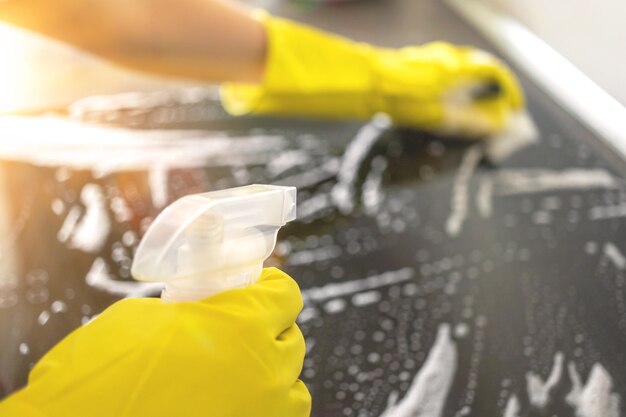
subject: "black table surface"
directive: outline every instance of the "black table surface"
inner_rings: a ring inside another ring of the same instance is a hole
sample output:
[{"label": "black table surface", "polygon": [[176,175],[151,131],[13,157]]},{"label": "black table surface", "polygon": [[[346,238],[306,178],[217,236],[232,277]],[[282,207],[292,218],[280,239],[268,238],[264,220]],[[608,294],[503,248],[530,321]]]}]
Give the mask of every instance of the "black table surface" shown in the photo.
[{"label": "black table surface", "polygon": [[[626,221],[625,164],[588,131],[524,78],[530,111],[540,130],[540,141],[519,151],[496,167],[483,162],[481,146],[411,131],[379,128],[377,124],[260,118],[227,118],[212,93],[143,95],[111,98],[103,108],[87,108],[78,117],[91,123],[127,127],[173,136],[193,130],[192,139],[180,139],[180,149],[199,149],[192,159],[143,168],[122,168],[111,160],[132,152],[105,145],[100,160],[102,170],[79,165],[68,152],[55,159],[46,154],[1,158],[0,232],[0,397],[24,386],[29,369],[55,343],[118,299],[130,296],[158,296],[158,290],[132,281],[129,271],[132,255],[144,230],[165,204],[185,194],[254,183],[292,184],[299,188],[298,220],[282,228],[272,263],[288,271],[301,285],[306,306],[298,321],[308,344],[302,377],[314,397],[314,417],[560,416],[626,416]],[[254,5],[365,41],[391,47],[440,40],[492,48],[438,0],[374,0],[330,6],[257,0]],[[163,157],[155,146],[138,140],[137,151],[145,143],[157,164]]]}]

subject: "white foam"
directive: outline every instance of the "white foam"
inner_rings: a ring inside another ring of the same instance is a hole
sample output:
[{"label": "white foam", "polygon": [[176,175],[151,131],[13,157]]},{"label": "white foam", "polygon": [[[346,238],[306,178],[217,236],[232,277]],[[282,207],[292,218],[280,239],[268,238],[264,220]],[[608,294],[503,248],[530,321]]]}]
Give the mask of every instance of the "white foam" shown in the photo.
[{"label": "white foam", "polygon": [[286,264],[293,265],[306,265],[336,258],[340,256],[342,252],[341,247],[334,245],[313,249],[309,249],[291,253]]},{"label": "white foam", "polygon": [[374,304],[380,301],[382,296],[380,292],[375,290],[371,290],[373,291],[369,291],[353,295],[352,300],[353,305],[359,307]]},{"label": "white foam", "polygon": [[441,417],[451,387],[456,373],[458,356],[457,348],[451,337],[451,330],[449,324],[442,324],[439,328],[436,340],[419,372],[416,374],[408,391],[402,400],[395,405],[393,400],[388,408],[380,417]]},{"label": "white foam", "polygon": [[67,304],[64,302],[60,300],[55,300],[51,305],[50,309],[53,314],[57,314],[67,312],[68,308]]},{"label": "white foam", "polygon": [[319,166],[302,173],[300,173],[287,177],[285,177],[276,182],[277,185],[284,185],[293,186],[299,188],[308,188],[335,177],[336,176],[340,166],[340,159],[332,157],[326,160]]},{"label": "white foam", "polygon": [[579,190],[600,188],[601,189],[616,189],[621,182],[609,172],[603,169],[591,169],[573,168],[559,171],[555,170],[537,169],[508,170],[499,172],[496,177],[497,189],[497,194],[502,195],[510,195],[536,193],[559,190]]},{"label": "white foam", "polygon": [[58,215],[59,216],[62,214],[65,209],[65,204],[61,199],[57,198],[52,201],[51,208],[54,214]]},{"label": "white foam", "polygon": [[[591,169],[574,168],[561,170],[533,169],[517,169],[501,170],[493,175],[482,177],[476,197],[476,204],[479,214],[484,218],[490,217],[493,209],[493,200],[495,196],[510,196],[542,193],[556,191],[604,189],[619,189],[623,181],[604,169]],[[595,207],[590,210],[590,216],[591,220],[626,216],[626,205],[621,206]],[[556,197],[548,201],[550,211],[554,210],[557,203]],[[539,215],[541,223],[546,217]],[[464,201],[460,195],[460,202]]]},{"label": "white foam", "polygon": [[343,213],[348,213],[353,210],[355,203],[354,199],[355,189],[355,183],[360,170],[361,165],[373,147],[380,138],[383,132],[391,126],[391,121],[386,115],[376,115],[369,123],[362,127],[355,137],[345,150],[337,177],[337,182],[333,188],[331,194],[333,201],[339,210]]},{"label": "white foam", "polygon": [[479,213],[483,218],[487,218],[491,217],[493,210],[492,204],[493,194],[493,181],[490,177],[486,177],[481,180],[478,191],[476,195],[476,203]]},{"label": "white foam", "polygon": [[550,393],[560,381],[563,373],[564,361],[564,356],[562,352],[557,352],[554,358],[553,366],[548,377],[545,381],[538,375],[532,372],[528,372],[526,376],[527,384],[527,389],[530,402],[533,406],[540,408],[544,408],[548,403],[550,399]]},{"label": "white foam", "polygon": [[572,388],[569,394],[567,395],[566,400],[576,411],[576,417],[620,417],[620,404],[621,398],[619,394],[613,392],[613,380],[605,368],[601,365],[597,363],[593,366],[587,381],[583,386],[581,378],[574,364],[570,362],[568,365],[568,370],[572,384]]},{"label": "white foam", "polygon": [[109,205],[112,211],[117,222],[123,222],[128,221],[133,218],[134,214],[132,210],[124,198],[117,196],[115,196],[110,199],[110,203]]},{"label": "white foam", "polygon": [[347,305],[346,301],[342,299],[334,299],[329,301],[324,305],[324,307],[325,311],[329,314],[336,314],[341,312],[344,311]]},{"label": "white foam", "polygon": [[277,176],[291,169],[309,163],[311,158],[308,153],[302,150],[289,150],[278,155],[271,161],[270,161],[267,167],[271,175]]},{"label": "white foam", "polygon": [[512,116],[506,129],[502,132],[493,136],[486,141],[486,149],[485,153],[488,159],[493,163],[499,163],[506,159],[516,152],[538,141],[539,135],[538,129],[531,117],[527,112],[521,112]]},{"label": "white foam", "polygon": [[452,237],[458,236],[462,228],[464,222],[467,216],[469,198],[468,193],[469,183],[483,155],[480,145],[473,145],[467,150],[459,167],[452,191],[451,204],[451,212],[446,222],[445,228],[448,235]]},{"label": "white foam", "polygon": [[332,203],[330,194],[326,193],[318,193],[306,200],[298,202],[297,213],[298,211],[298,219],[301,220],[307,219],[314,216],[330,207],[335,207]]},{"label": "white foam", "polygon": [[54,117],[1,117],[0,122],[0,137],[6,137],[12,140],[0,141],[0,158],[27,162],[35,165],[56,167],[61,166],[79,170],[91,170],[97,177],[115,172],[152,169],[205,167],[209,163],[232,165],[253,164],[267,164],[288,144],[282,136],[262,136],[230,137],[220,134],[203,131],[181,130],[150,130],[107,128],[74,122]]},{"label": "white foam", "polygon": [[50,314],[47,310],[43,310],[38,317],[37,321],[40,326],[44,326],[49,320],[51,315]]},{"label": "white foam", "polygon": [[79,220],[81,216],[81,209],[77,206],[73,206],[69,211],[65,218],[63,223],[57,235],[58,240],[63,243],[67,242],[73,233]]},{"label": "white foam", "polygon": [[615,244],[608,242],[603,246],[603,251],[604,255],[608,258],[615,267],[620,270],[626,270],[626,258],[624,255]]},{"label": "white foam", "polygon": [[152,296],[159,293],[163,288],[163,284],[157,283],[147,283],[132,281],[119,281],[114,279],[110,274],[105,260],[101,257],[97,257],[92,264],[90,269],[86,275],[86,283],[92,287],[106,292],[110,294],[127,298]]},{"label": "white foam", "polygon": [[626,204],[620,204],[618,205],[604,206],[600,206],[592,207],[589,212],[589,218],[592,220],[598,220],[615,218],[626,217]]},{"label": "white foam", "polygon": [[366,214],[371,215],[377,214],[384,199],[384,193],[382,189],[382,185],[383,175],[388,164],[386,160],[380,156],[378,156],[373,159],[371,168],[367,176],[363,185],[362,198],[363,207]]},{"label": "white foam", "polygon": [[334,298],[340,297],[399,283],[409,280],[414,277],[414,269],[406,267],[399,270],[385,272],[381,274],[371,276],[366,278],[338,283],[333,283],[318,287],[309,288],[302,291],[303,298],[305,302],[319,302]]},{"label": "white foam", "polygon": [[20,354],[25,355],[29,354],[30,350],[29,345],[23,342],[19,344],[19,350]]},{"label": "white foam", "polygon": [[520,412],[521,410],[518,398],[514,395],[512,395],[507,402],[503,417],[520,417]]},{"label": "white foam", "polygon": [[[111,222],[107,212],[106,199],[101,187],[95,184],[88,184],[83,187],[81,194],[81,200],[85,207],[85,212],[82,218],[74,224],[69,234],[69,246],[86,252],[93,253],[100,251],[106,242],[111,229]],[[65,221],[59,233],[63,232],[62,237],[66,237],[68,233],[65,229],[66,225]],[[73,211],[74,210],[70,210],[70,215]]]},{"label": "white foam", "polygon": [[154,208],[161,208],[165,206],[168,200],[168,188],[169,168],[157,165],[149,169],[148,178],[149,185],[151,192],[151,197]]}]

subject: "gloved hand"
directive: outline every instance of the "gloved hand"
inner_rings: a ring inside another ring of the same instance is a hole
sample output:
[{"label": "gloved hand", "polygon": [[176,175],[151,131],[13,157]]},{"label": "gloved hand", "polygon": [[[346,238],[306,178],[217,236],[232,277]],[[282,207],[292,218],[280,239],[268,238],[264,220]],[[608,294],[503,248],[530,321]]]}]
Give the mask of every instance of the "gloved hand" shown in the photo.
[{"label": "gloved hand", "polygon": [[259,282],[245,289],[237,289],[215,295],[201,302],[166,304],[157,299],[127,299],[113,305],[92,322],[72,333],[44,356],[31,372],[28,386],[0,405],[0,416],[74,417],[196,417],[308,417],[310,412],[310,396],[305,386],[299,379],[305,352],[303,336],[294,322],[302,307],[302,299],[296,282],[276,268],[265,269]]},{"label": "gloved hand", "polygon": [[523,95],[515,76],[504,64],[485,52],[467,47],[457,47],[443,43],[434,43],[419,47],[408,47],[396,50],[378,48],[354,42],[285,20],[264,15],[258,15],[268,30],[268,52],[264,80],[261,85],[241,84],[225,84],[222,89],[222,100],[225,107],[231,114],[268,114],[306,116],[333,118],[367,118],[378,112],[387,113],[397,125],[445,133],[450,133],[473,137],[498,132],[505,128],[511,115],[521,110],[524,105]]}]

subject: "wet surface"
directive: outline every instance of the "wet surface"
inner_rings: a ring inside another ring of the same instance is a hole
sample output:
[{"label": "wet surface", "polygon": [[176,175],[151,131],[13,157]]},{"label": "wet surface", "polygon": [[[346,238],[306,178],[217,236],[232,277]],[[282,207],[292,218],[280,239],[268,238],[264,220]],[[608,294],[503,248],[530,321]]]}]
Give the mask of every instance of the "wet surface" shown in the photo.
[{"label": "wet surface", "polygon": [[[539,142],[521,150],[495,168],[485,163],[481,146],[390,128],[380,119],[368,124],[267,119],[230,119],[223,114],[210,89],[177,94],[110,97],[106,103],[84,103],[72,117],[102,125],[132,128],[136,130],[107,130],[102,139],[85,139],[85,146],[41,143],[39,135],[52,132],[44,120],[27,120],[28,126],[44,126],[19,139],[24,153],[0,144],[4,157],[0,163],[1,199],[0,216],[0,394],[4,395],[24,385],[29,368],[56,342],[121,297],[158,295],[156,287],[134,282],[129,275],[130,261],[142,233],[166,203],[186,194],[258,182],[298,186],[298,220],[282,229],[274,260],[300,282],[306,304],[298,322],[307,340],[308,353],[302,376],[314,397],[314,416],[430,417],[449,416],[626,416],[626,234],[625,167],[602,144],[527,82],[529,107],[542,135]],[[380,31],[381,43],[428,41],[433,36],[458,42],[483,43],[439,4],[408,2],[371,2],[340,8],[306,10],[284,5],[283,13],[329,24],[354,10],[354,34],[373,16],[391,19],[413,12],[414,22],[401,18],[396,31]],[[70,130],[63,120],[54,123],[55,135],[68,142],[94,132]]]}]

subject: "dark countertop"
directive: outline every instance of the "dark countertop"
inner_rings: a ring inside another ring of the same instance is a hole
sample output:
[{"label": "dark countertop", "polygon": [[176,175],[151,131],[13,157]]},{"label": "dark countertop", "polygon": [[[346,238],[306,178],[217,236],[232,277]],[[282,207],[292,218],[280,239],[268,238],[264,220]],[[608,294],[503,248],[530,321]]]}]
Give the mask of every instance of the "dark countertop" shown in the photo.
[{"label": "dark countertop", "polygon": [[[144,229],[164,204],[184,194],[256,182],[296,185],[299,189],[299,220],[282,229],[274,260],[301,284],[306,305],[299,321],[309,349],[302,376],[314,396],[314,417],[360,416],[384,417],[523,416],[626,416],[626,220],[625,165],[584,128],[524,78],[530,110],[541,132],[541,141],[522,150],[496,168],[479,162],[480,147],[410,131],[384,130],[352,123],[247,118],[234,120],[224,116],[211,93],[143,95],[128,109],[128,98],[111,98],[108,110],[87,110],[81,117],[98,123],[155,129],[156,137],[146,138],[141,131],[124,139],[126,146],[115,151],[116,141],[75,152],[32,151],[0,161],[1,202],[0,214],[0,397],[22,386],[32,364],[65,335],[122,296],[155,295],[155,289],[133,283],[129,277],[130,258]],[[440,40],[490,47],[438,1],[374,0],[325,7],[258,0],[272,11],[376,44],[394,46]],[[180,154],[168,157],[173,139]]]}]

